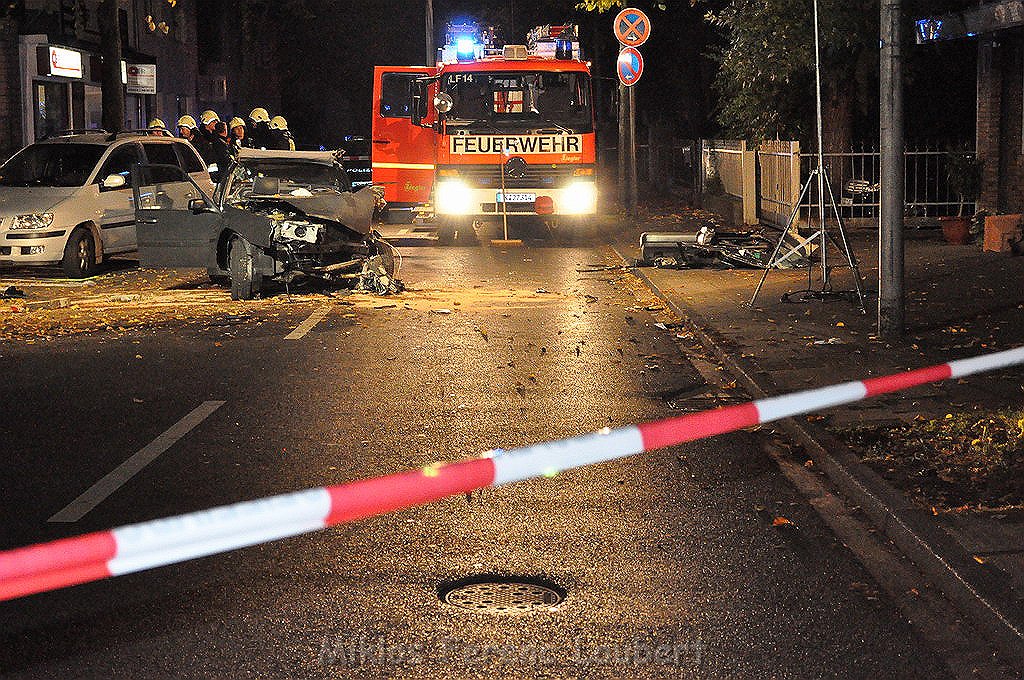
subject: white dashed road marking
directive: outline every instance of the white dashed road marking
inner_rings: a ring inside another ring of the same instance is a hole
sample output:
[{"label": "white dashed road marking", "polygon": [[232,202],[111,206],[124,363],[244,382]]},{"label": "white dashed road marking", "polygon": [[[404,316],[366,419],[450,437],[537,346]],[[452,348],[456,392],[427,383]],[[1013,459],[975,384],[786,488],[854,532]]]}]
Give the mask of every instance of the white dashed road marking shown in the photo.
[{"label": "white dashed road marking", "polygon": [[76,522],[116,491],[146,466],[186,435],[226,402],[222,401],[205,401],[150,443],[138,451],[101,479],[68,505],[49,518],[47,522]]},{"label": "white dashed road marking", "polygon": [[330,313],[332,306],[326,305],[316,310],[298,326],[283,339],[288,340],[297,340],[303,337]]}]

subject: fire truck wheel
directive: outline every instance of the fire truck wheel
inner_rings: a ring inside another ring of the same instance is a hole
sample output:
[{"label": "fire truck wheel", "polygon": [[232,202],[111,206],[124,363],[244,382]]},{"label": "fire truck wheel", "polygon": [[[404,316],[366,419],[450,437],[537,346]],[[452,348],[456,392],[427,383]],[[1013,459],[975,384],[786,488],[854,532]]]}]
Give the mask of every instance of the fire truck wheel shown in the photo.
[{"label": "fire truck wheel", "polygon": [[439,219],[437,223],[437,241],[438,245],[450,245],[454,243],[456,231],[455,225],[451,222],[447,220],[441,220]]},{"label": "fire truck wheel", "polygon": [[591,242],[596,235],[596,230],[593,219],[588,217],[570,218],[559,220],[555,232],[556,238],[559,243],[567,245],[576,245],[585,244]]},{"label": "fire truck wheel", "polygon": [[468,245],[476,242],[476,237],[473,226],[473,220],[462,218],[438,218],[437,227],[438,245],[451,245],[457,243],[463,245]]}]

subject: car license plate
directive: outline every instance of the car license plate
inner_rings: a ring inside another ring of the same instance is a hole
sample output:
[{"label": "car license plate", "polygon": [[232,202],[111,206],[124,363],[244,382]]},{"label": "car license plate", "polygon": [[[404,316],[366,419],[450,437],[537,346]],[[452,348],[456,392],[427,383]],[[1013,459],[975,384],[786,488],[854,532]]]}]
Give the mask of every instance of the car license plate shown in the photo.
[{"label": "car license plate", "polygon": [[504,193],[498,192],[496,195],[496,202],[499,203],[507,202],[512,203],[533,203],[536,199],[536,193]]}]

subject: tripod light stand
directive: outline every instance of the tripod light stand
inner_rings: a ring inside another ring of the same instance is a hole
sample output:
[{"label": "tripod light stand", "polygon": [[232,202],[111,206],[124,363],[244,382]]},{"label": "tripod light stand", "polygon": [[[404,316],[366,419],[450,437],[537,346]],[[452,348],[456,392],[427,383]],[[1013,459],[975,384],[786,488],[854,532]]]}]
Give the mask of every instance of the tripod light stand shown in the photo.
[{"label": "tripod light stand", "polygon": [[[862,313],[866,313],[861,278],[856,258],[850,248],[843,223],[824,164],[822,122],[822,100],[818,0],[813,1],[816,102],[816,129],[817,143],[816,166],[811,172],[796,201],[789,219],[768,261],[750,300],[750,305],[753,305],[771,269],[807,245],[819,241],[819,246],[822,287],[820,291],[811,290],[813,262],[808,261],[808,288],[800,298],[824,299],[832,297],[842,297],[841,293],[833,292],[831,286],[831,268],[828,262],[828,244],[832,243],[845,256],[846,262],[854,276],[855,293]],[[804,197],[809,194],[812,182],[816,182],[819,223],[816,230],[811,236],[802,239],[785,253],[781,254],[787,235],[797,220]],[[827,215],[826,202],[836,220],[839,244],[829,232],[826,225]],[[791,297],[793,293],[787,293],[784,299]]]}]

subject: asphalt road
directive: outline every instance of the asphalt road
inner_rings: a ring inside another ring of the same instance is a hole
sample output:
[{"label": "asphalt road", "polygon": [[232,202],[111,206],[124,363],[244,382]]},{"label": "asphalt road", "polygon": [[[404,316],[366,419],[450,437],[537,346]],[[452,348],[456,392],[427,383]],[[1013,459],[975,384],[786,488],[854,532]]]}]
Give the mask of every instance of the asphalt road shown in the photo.
[{"label": "asphalt road", "polygon": [[[0,672],[5,677],[781,677],[946,677],[934,654],[761,450],[759,434],[744,432],[615,463],[605,464],[236,552],[0,604]],[[323,484],[336,483],[671,414],[667,396],[696,409],[720,389],[706,385],[671,332],[659,328],[618,271],[578,272],[606,256],[599,248],[533,248],[502,251],[487,248],[409,249],[402,278],[415,291],[371,306],[347,306],[342,298],[324,298],[191,322],[174,319],[121,332],[64,336],[42,343],[0,342],[3,455],[0,459],[4,548]],[[543,579],[565,590],[566,600],[549,611],[515,615],[465,611],[439,601],[443,584],[483,575]],[[225,402],[75,522],[47,522],[92,485],[207,400]],[[326,315],[300,339],[284,339],[315,311]],[[772,526],[778,516],[796,525]]]}]

